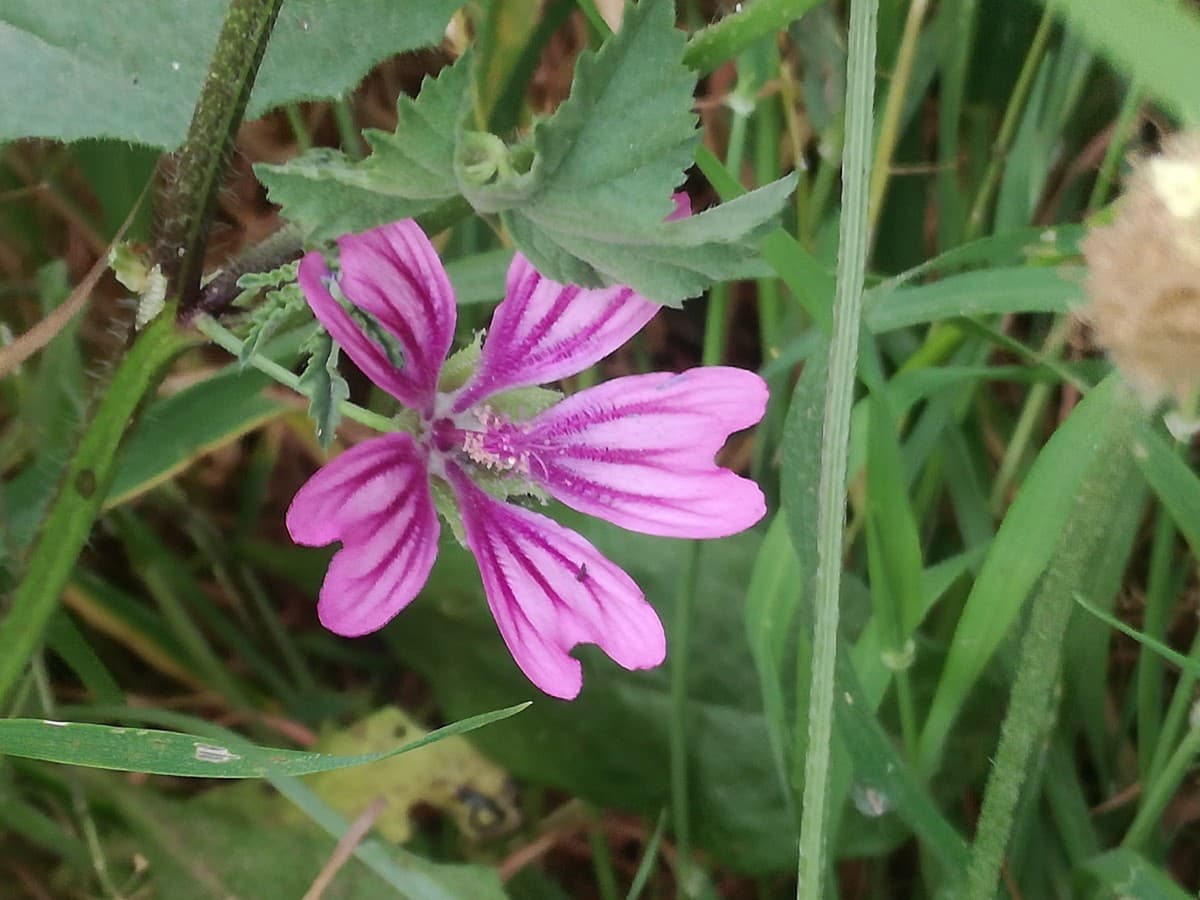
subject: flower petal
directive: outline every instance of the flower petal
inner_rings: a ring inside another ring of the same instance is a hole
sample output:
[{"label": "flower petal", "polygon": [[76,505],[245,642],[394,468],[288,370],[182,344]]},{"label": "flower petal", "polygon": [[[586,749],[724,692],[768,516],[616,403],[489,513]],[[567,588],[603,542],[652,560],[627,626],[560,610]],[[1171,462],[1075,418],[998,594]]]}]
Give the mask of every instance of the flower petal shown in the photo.
[{"label": "flower petal", "polygon": [[340,290],[354,305],[371,314],[399,345],[404,358],[399,368],[382,346],[371,339],[335,299],[326,285],[331,275],[319,253],[309,253],[301,262],[298,279],[317,317],[369,379],[407,405],[427,414],[431,409],[439,372],[453,339],[456,312],[452,288],[432,244],[414,221],[405,220],[339,239],[341,271],[338,281]]},{"label": "flower petal", "polygon": [[596,643],[610,658],[627,669],[650,668],[663,662],[667,645],[660,619],[631,578],[578,534],[539,514],[492,499],[455,465],[450,464],[446,470],[461,510],[468,544],[478,563],[489,605],[505,643],[524,674],[546,694],[567,700],[577,696],[582,686],[582,665],[568,653],[578,643]]},{"label": "flower petal", "polygon": [[594,290],[560,284],[542,276],[523,255],[517,253],[508,271],[505,298],[495,311],[476,372],[456,398],[453,409],[459,413],[494,393],[512,388],[552,382],[581,371],[619,348],[653,317],[660,307],[624,285]]},{"label": "flower petal", "polygon": [[689,217],[692,213],[692,209],[690,197],[686,192],[679,191],[673,194],[672,198],[675,208],[673,212],[667,217],[667,221],[671,221]]},{"label": "flower petal", "polygon": [[359,636],[379,629],[407,605],[423,587],[436,557],[439,529],[424,461],[410,434],[388,434],[359,444],[335,458],[313,475],[294,497],[286,516],[287,529],[295,543],[316,547],[340,540],[344,544],[332,559],[319,595],[318,614],[323,626],[342,636]]},{"label": "flower petal", "polygon": [[714,464],[714,457],[731,433],[757,423],[764,414],[768,393],[762,378],[749,371],[727,367],[701,367],[678,374],[662,373],[617,378],[564,399],[529,422],[521,444],[530,457],[530,477],[567,506],[634,531],[671,537],[712,538],[739,532],[759,521],[765,513],[764,497],[756,484]]}]

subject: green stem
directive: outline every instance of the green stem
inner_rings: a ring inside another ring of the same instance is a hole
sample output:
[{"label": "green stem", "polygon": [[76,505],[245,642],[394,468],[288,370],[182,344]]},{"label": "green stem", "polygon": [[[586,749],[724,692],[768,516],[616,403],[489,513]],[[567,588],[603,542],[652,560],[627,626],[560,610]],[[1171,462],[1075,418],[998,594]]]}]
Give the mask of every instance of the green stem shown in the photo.
[{"label": "green stem", "polygon": [[[670,634],[672,646],[670,739],[672,816],[677,848],[677,896],[682,897],[691,896],[690,860],[690,808],[688,784],[688,681],[691,619],[702,545],[693,541],[689,546],[683,565]],[[724,356],[729,290],[727,282],[713,285],[709,293],[701,365],[718,365]],[[729,158],[740,157],[745,135],[745,117],[735,115],[735,128],[729,144]]]},{"label": "green stem", "polygon": [[891,171],[891,162],[899,137],[899,125],[906,92],[911,75],[921,26],[928,6],[928,0],[913,0],[909,8],[893,74],[878,134],[870,187],[869,210],[869,234],[874,235],[882,208]]},{"label": "green stem", "polygon": [[313,147],[312,138],[300,109],[296,104],[288,104],[284,109],[285,115],[301,152],[306,152]]},{"label": "green stem", "polygon": [[847,458],[868,244],[868,196],[875,71],[877,0],[854,0],[850,12],[847,72],[846,136],[838,265],[821,446],[821,472],[818,490],[817,561],[814,590],[814,624],[811,691],[807,706],[809,717],[808,755],[805,762],[803,800],[799,849],[797,898],[820,900],[825,869],[827,810],[831,752],[840,588],[845,518]]},{"label": "green stem", "polygon": [[[236,357],[240,357],[244,342],[210,316],[200,315],[193,322],[194,327],[216,344]],[[252,354],[248,361],[249,365],[296,393],[303,395],[299,376],[275,362],[258,354]],[[356,405],[348,401],[341,401],[338,406],[344,416],[378,431],[386,433],[398,430],[397,424],[394,420]]]},{"label": "green stem", "polygon": [[1051,562],[1031,603],[1030,619],[1022,641],[1016,677],[984,798],[967,875],[966,899],[971,900],[992,900],[1031,758],[1044,739],[1057,694],[1064,638],[1074,606],[1073,593],[1093,563],[1094,555],[1103,538],[1110,512],[1132,467],[1132,445],[1139,414],[1135,399],[1123,392],[1117,394],[1110,415],[1117,418],[1083,481]]},{"label": "green stem", "polygon": [[1087,208],[1089,212],[1097,210],[1107,201],[1126,142],[1126,138],[1129,133],[1141,106],[1142,94],[1138,84],[1134,82],[1129,85],[1113,127],[1113,131],[1088,202]]},{"label": "green stem", "polygon": [[[770,464],[770,449],[775,447],[775,436],[779,434],[786,414],[789,393],[786,375],[771,380],[767,410],[755,436],[751,468],[752,478],[762,486],[767,496],[777,496],[777,472]],[[779,144],[781,136],[780,105],[774,102],[759,103],[755,118],[755,183],[761,185],[769,183],[779,170]],[[757,278],[756,289],[762,359],[765,364],[777,357],[782,341],[783,300],[777,277]],[[800,178],[800,184],[806,184],[806,178]]]},{"label": "green stem", "polygon": [[187,140],[170,171],[160,169],[161,202],[157,210],[155,257],[169,280],[169,293],[179,298],[181,312],[187,313],[196,300],[205,252],[206,238],[215,207],[219,181],[229,155],[282,0],[231,0],[189,129]]},{"label": "green stem", "polygon": [[727,321],[729,300],[729,284],[720,282],[710,289],[707,302],[705,328],[702,350],[702,359],[714,361],[704,365],[719,365],[724,355],[724,344],[725,326]]},{"label": "green stem", "polygon": [[829,202],[840,173],[845,135],[845,127],[839,122],[828,128],[819,141],[824,150],[812,181],[812,187],[808,199],[805,217],[799,223],[797,239],[803,247],[809,247],[813,245],[818,225],[823,221],[825,209]]},{"label": "green stem", "polygon": [[353,160],[360,160],[364,157],[360,132],[354,120],[353,109],[347,100],[343,98],[336,101],[332,104],[334,117],[343,151]]},{"label": "green stem", "polygon": [[[1146,637],[1163,642],[1170,615],[1176,596],[1173,591],[1172,565],[1176,538],[1174,523],[1168,511],[1160,506],[1157,511],[1152,541],[1146,588],[1145,610],[1141,630]],[[1152,776],[1155,750],[1159,745],[1163,705],[1163,660],[1158,654],[1143,651],[1139,656],[1136,674],[1138,763],[1142,780],[1145,784]]]},{"label": "green stem", "polygon": [[970,241],[981,234],[984,226],[984,218],[990,206],[992,198],[999,184],[1008,150],[1015,136],[1026,101],[1045,52],[1054,22],[1052,11],[1055,4],[1047,3],[1006,108],[999,131],[992,147],[991,156],[980,188],[970,212],[964,239]]},{"label": "green stem", "polygon": [[593,867],[595,873],[597,886],[602,900],[619,900],[619,890],[611,853],[606,835],[599,823],[589,831],[589,842],[592,853]]},{"label": "green stem", "polygon": [[[1029,392],[998,469],[989,501],[993,513],[1000,515],[1005,504],[1009,486],[1015,477],[1039,425],[1051,396],[1052,386],[1046,383],[1034,384]],[[1069,333],[1070,321],[1066,317],[1055,324],[1046,338],[1039,358],[1046,359],[1056,357],[1065,343]]]},{"label": "green stem", "polygon": [[1150,785],[1144,795],[1136,815],[1121,843],[1123,847],[1139,849],[1145,844],[1160,821],[1164,809],[1187,774],[1200,750],[1200,722],[1196,721],[1196,711],[1194,707],[1192,725],[1161,772]]},{"label": "green stem", "polygon": [[143,399],[150,393],[170,361],[188,344],[176,330],[173,316],[164,311],[140,334],[114,374],[66,472],[58,497],[43,524],[28,566],[13,597],[12,606],[0,622],[0,703],[13,687],[38,644],[104,500],[114,475],[116,453],[121,437]]},{"label": "green stem", "polygon": [[[1200,633],[1197,633],[1189,650],[1188,657],[1193,666],[1181,671],[1170,701],[1158,732],[1150,764],[1145,770],[1144,783],[1156,779],[1166,765],[1171,746],[1177,741],[1187,722],[1192,704],[1195,702],[1195,690],[1198,679],[1193,672],[1200,668]],[[1180,586],[1177,580],[1173,587]]]},{"label": "green stem", "polygon": [[676,840],[677,872],[677,898],[691,897],[690,802],[688,784],[688,744],[687,735],[689,652],[693,601],[698,575],[702,545],[694,540],[688,546],[671,624],[671,715],[669,725],[672,822]]},{"label": "green stem", "polygon": [[961,184],[961,172],[959,132],[970,67],[971,50],[974,45],[978,0],[951,0],[939,4],[937,28],[937,39],[940,62],[937,129],[938,137],[938,250],[943,251],[959,245],[966,212],[966,203]]}]

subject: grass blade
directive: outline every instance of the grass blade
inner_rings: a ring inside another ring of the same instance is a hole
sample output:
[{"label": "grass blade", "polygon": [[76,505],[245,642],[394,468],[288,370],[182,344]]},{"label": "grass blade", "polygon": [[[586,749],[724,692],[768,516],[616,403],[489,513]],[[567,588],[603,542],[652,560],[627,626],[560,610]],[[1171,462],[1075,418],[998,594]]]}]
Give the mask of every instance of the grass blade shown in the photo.
[{"label": "grass blade", "polygon": [[847,81],[846,134],[838,268],[822,436],[821,475],[818,493],[817,563],[814,594],[815,611],[811,689],[808,703],[809,723],[799,849],[797,897],[815,900],[823,896],[822,883],[826,865],[826,830],[833,729],[835,673],[838,643],[839,595],[844,534],[847,455],[867,257],[868,233],[867,215],[874,88],[877,0],[855,0],[851,7]]},{"label": "grass blade", "polygon": [[[259,778],[303,775],[373,762],[423,747],[449,736],[461,734],[510,717],[528,707],[525,703],[465,719],[434,731],[416,741],[379,753],[344,756],[257,746],[240,738],[217,742],[199,735],[153,729],[140,729],[80,722],[61,722],[33,719],[0,719],[0,755],[5,755],[96,768],[185,777],[227,778]],[[95,708],[96,713],[107,711],[102,707]]]}]

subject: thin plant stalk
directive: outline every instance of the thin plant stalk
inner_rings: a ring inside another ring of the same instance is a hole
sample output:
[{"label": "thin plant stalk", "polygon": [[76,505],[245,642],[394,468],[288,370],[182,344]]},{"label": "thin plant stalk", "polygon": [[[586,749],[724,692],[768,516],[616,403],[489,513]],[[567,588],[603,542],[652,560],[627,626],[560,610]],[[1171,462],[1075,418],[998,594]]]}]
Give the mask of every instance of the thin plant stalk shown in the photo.
[{"label": "thin plant stalk", "polygon": [[[1049,401],[1054,386],[1046,383],[1034,384],[1029,391],[997,472],[989,500],[992,511],[997,514],[1002,511],[1010,485],[1016,476]],[[1070,322],[1064,318],[1055,323],[1045,340],[1040,357],[1045,358],[1055,357],[1066,343],[1070,328]]]},{"label": "thin plant stalk", "polygon": [[[235,356],[240,356],[244,342],[210,316],[202,315],[193,320],[194,327],[213,342]],[[339,401],[339,409],[344,416],[380,432],[396,431],[398,427],[396,421],[347,401]],[[299,394],[303,394],[299,376],[275,362],[258,354],[253,354],[246,363],[286,387]]]},{"label": "thin plant stalk", "polygon": [[[786,380],[777,377],[772,381],[767,410],[754,440],[751,475],[762,486],[769,478],[772,482],[768,495],[774,493],[776,473],[768,464],[775,437],[780,433],[787,408]],[[754,154],[755,182],[760,185],[768,183],[780,169],[779,148],[782,134],[780,105],[773,102],[764,102],[759,104],[755,117],[755,147]],[[764,365],[777,357],[782,340],[783,299],[778,278],[764,277],[756,280],[756,293],[762,358]]]},{"label": "thin plant stalk", "polygon": [[1015,136],[1038,69],[1045,54],[1054,23],[1053,4],[1047,3],[1005,110],[997,136],[992,146],[990,160],[967,221],[965,240],[969,241],[981,235],[985,224],[984,220],[994,195],[999,186],[1002,172],[1009,148]]},{"label": "thin plant stalk", "polygon": [[284,112],[293,135],[301,152],[306,152],[313,147],[312,138],[302,113],[297,104],[289,104],[284,107]]},{"label": "thin plant stalk", "polygon": [[598,821],[595,826],[589,830],[589,843],[592,854],[593,867],[596,877],[597,885],[602,900],[619,900],[620,895],[618,889],[616,873],[606,834]]},{"label": "thin plant stalk", "polygon": [[701,543],[694,541],[689,543],[684,561],[669,632],[671,644],[669,745],[670,755],[671,815],[676,844],[676,896],[682,899],[691,896],[691,858],[688,747],[688,681],[693,603],[701,557]]},{"label": "thin plant stalk", "polygon": [[823,423],[818,496],[817,563],[814,588],[814,624],[811,687],[807,705],[809,724],[798,857],[797,900],[817,900],[824,896],[822,883],[826,868],[828,805],[834,709],[835,665],[839,623],[839,599],[844,535],[848,444],[868,246],[868,199],[875,72],[877,0],[853,0],[850,11],[844,165],[838,266]]},{"label": "thin plant stalk", "polygon": [[871,235],[875,234],[882,208],[891,172],[891,163],[899,137],[899,125],[905,97],[912,70],[922,23],[928,7],[928,0],[913,0],[909,8],[897,55],[896,62],[880,124],[871,179],[869,201],[868,228]]},{"label": "thin plant stalk", "polygon": [[349,101],[341,97],[332,104],[333,113],[339,136],[339,140],[345,153],[353,160],[361,160],[364,156],[360,132],[355,122],[353,109]]},{"label": "thin plant stalk", "polygon": [[[1177,536],[1173,521],[1167,510],[1159,505],[1154,528],[1148,570],[1145,605],[1141,631],[1148,638],[1163,642],[1176,596],[1173,590],[1172,564]],[[1138,758],[1140,774],[1144,784],[1151,778],[1153,761],[1160,739],[1163,704],[1163,661],[1157,654],[1143,650],[1140,654],[1135,678]]]},{"label": "thin plant stalk", "polygon": [[1161,820],[1163,812],[1191,768],[1200,750],[1200,716],[1193,706],[1190,728],[1161,771],[1147,787],[1134,819],[1121,843],[1123,847],[1138,849],[1144,846]]},{"label": "thin plant stalk", "polygon": [[1126,142],[1141,107],[1142,93],[1138,84],[1135,82],[1130,84],[1118,112],[1107,148],[1096,178],[1087,206],[1089,213],[1097,210],[1107,201]]},{"label": "thin plant stalk", "polygon": [[[672,809],[672,819],[677,847],[678,866],[677,881],[679,897],[690,896],[690,826],[687,748],[688,661],[690,646],[690,627],[702,545],[693,541],[689,546],[683,565],[670,634],[672,645],[670,742]],[[713,285],[709,295],[702,353],[702,365],[718,365],[723,358],[726,338],[729,291],[728,283]],[[735,113],[728,154],[730,165],[741,158],[745,136],[746,116]]]},{"label": "thin plant stalk", "polygon": [[[1156,779],[1167,764],[1171,749],[1188,723],[1190,711],[1195,699],[1195,690],[1198,679],[1192,672],[1196,669],[1185,669],[1181,672],[1157,735],[1153,754],[1144,780],[1148,782]],[[1188,657],[1196,667],[1200,669],[1200,632],[1195,637],[1189,650]]]}]

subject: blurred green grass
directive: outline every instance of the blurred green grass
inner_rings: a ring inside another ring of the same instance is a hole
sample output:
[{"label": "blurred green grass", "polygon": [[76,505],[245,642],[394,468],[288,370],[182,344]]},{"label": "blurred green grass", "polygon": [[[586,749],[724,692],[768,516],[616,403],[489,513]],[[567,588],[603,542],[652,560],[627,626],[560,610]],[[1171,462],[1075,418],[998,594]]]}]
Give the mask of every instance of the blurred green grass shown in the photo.
[{"label": "blurred green grass", "polygon": [[[962,876],[1015,668],[1028,597],[1053,564],[1103,418],[1100,402],[1074,410],[1108,372],[1069,319],[1081,300],[1077,225],[1110,201],[1143,122],[1167,130],[1196,123],[1198,26],[1179,3],[945,1],[936,5],[880,2],[873,228],[851,433],[828,851],[838,874],[829,896],[934,897]],[[572,706],[547,701],[474,737],[520,784],[523,822],[518,831],[478,845],[437,817],[424,819],[407,855],[373,844],[330,883],[326,896],[499,896],[499,872],[511,897],[622,897],[650,846],[644,896],[792,897],[808,682],[810,601],[823,379],[819,364],[833,303],[846,53],[845,4],[820,3],[780,31],[691,46],[716,55],[697,102],[706,143],[687,186],[699,206],[801,170],[794,208],[761,248],[764,266],[673,313],[588,378],[708,361],[759,367],[773,388],[765,423],[732,443],[725,459],[760,480],[772,505],[768,524],[701,550],[570,521],[634,576],[668,622],[684,596],[686,626],[663,671],[629,675],[585,649],[586,691]],[[214,351],[192,351],[119,452],[116,486],[36,661],[9,704],[8,715],[143,720],[188,714],[170,728],[200,735],[206,722],[234,727],[259,744],[305,746],[316,730],[397,701],[432,725],[526,700],[531,693],[497,639],[467,554],[448,545],[423,596],[380,637],[348,643],[318,630],[311,609],[328,554],[290,546],[280,524],[290,495],[321,458],[300,405]],[[1195,681],[1085,613],[1067,631],[1062,703],[1015,810],[1001,891],[1024,897],[1184,897],[1200,888],[1192,787],[1183,775],[1196,750],[1188,717]],[[0,877],[16,896],[252,896],[305,890],[347,826],[289,782],[275,786],[307,808],[317,827],[283,831],[260,810],[205,807],[203,785],[120,778],[8,757],[0,760]],[[114,142],[15,142],[0,151],[0,322],[19,335],[61,301],[137,202],[155,155]],[[120,345],[106,330],[123,313],[116,287],[106,283],[85,314],[0,385],[1,591],[20,582],[28,546]],[[1135,479],[1121,491],[1079,595],[1200,663],[1194,618],[1200,507],[1193,452],[1152,435]],[[564,95],[574,54],[600,37],[593,5],[562,2],[539,13],[558,28],[531,28],[503,2],[476,9],[477,54],[511,81],[489,95],[493,120],[517,124]],[[247,160],[283,159],[303,144],[337,145],[364,127],[387,127],[398,91],[411,91],[441,57],[430,53],[384,62],[343,105],[303,104],[242,128],[240,150]],[[439,241],[463,283],[462,338],[486,323],[485,304],[501,295],[504,252],[492,231],[470,219]],[[229,178],[212,262],[270,230],[276,219],[244,164]],[[652,843],[659,814],[685,797],[692,866],[679,864],[680,822]],[[680,6],[681,20],[697,26],[726,14],[700,4]],[[356,401],[378,403],[349,372]]]}]

